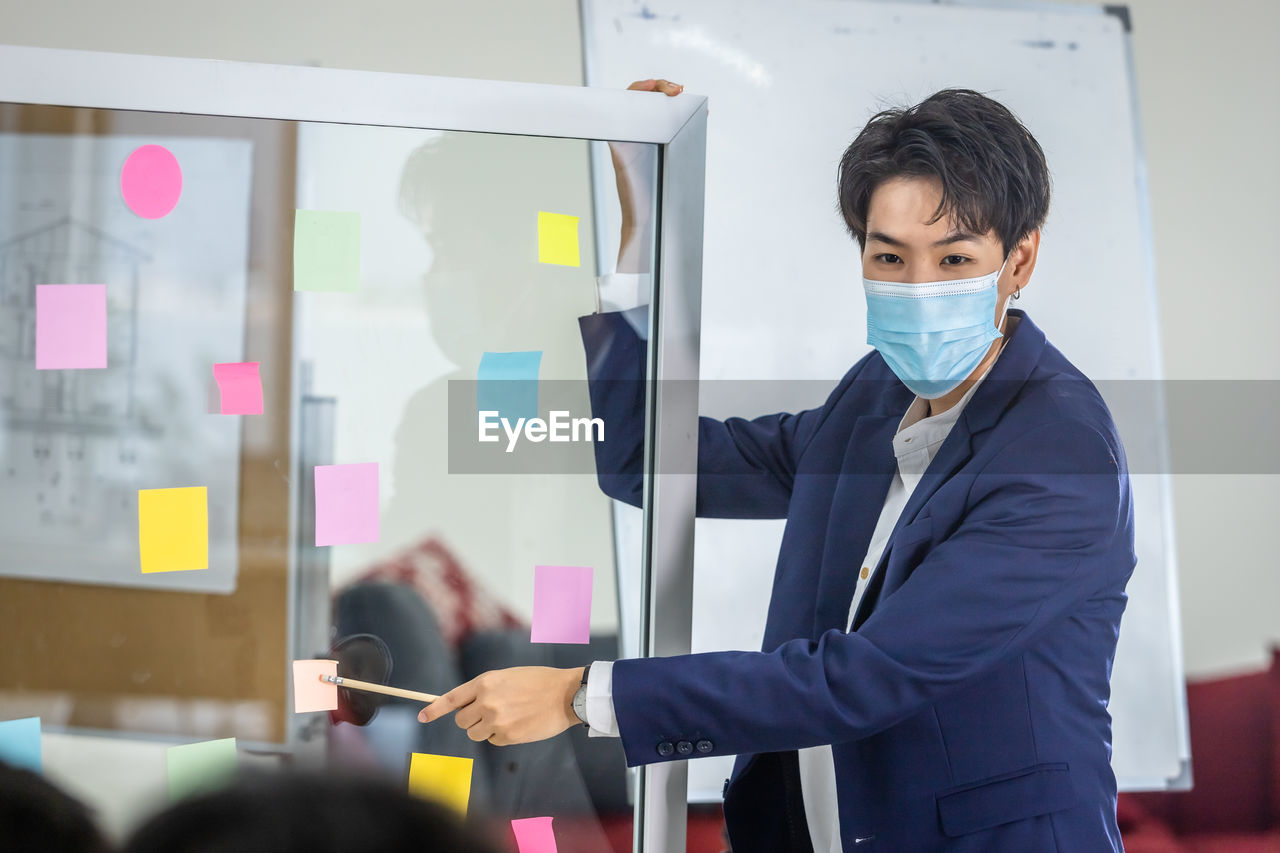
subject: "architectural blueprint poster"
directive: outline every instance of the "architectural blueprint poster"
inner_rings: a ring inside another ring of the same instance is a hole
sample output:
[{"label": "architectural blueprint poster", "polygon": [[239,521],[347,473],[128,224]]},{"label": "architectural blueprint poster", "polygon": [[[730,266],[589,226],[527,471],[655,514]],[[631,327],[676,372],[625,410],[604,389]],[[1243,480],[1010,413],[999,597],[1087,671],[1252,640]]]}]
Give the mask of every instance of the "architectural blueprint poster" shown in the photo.
[{"label": "architectural blueprint poster", "polygon": [[[252,143],[241,139],[0,134],[0,433],[0,576],[193,591],[231,592],[236,585],[241,417],[210,414],[209,393],[213,363],[244,361]],[[41,284],[103,284],[107,285],[107,369],[35,370],[35,286]],[[142,575],[139,560],[138,489],[207,486],[209,569]],[[120,169],[133,149],[149,144],[164,145],[177,157],[184,181],[178,205],[164,218],[144,219],[131,212],[121,197]]]}]

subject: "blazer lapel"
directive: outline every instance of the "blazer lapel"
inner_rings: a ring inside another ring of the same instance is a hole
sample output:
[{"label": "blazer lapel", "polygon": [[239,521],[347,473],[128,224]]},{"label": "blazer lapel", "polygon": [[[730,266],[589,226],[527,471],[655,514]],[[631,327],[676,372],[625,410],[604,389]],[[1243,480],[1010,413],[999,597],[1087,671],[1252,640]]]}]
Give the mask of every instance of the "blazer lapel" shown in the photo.
[{"label": "blazer lapel", "polygon": [[[970,458],[972,451],[971,437],[961,417],[953,427],[911,495],[899,516],[875,568],[872,580],[860,601],[853,619],[849,626],[850,630],[856,630],[865,620],[884,589],[892,593],[905,579],[885,577],[887,560],[899,531],[917,515],[924,504],[940,486],[944,482]],[[882,509],[883,500],[875,509]],[[973,399],[982,391],[981,386]]]},{"label": "blazer lapel", "polygon": [[855,422],[846,450],[830,509],[820,575],[813,640],[832,627],[844,629],[857,578],[857,569],[868,545],[896,470],[896,459],[893,453],[892,437],[901,418],[901,413],[888,415],[864,415]]}]

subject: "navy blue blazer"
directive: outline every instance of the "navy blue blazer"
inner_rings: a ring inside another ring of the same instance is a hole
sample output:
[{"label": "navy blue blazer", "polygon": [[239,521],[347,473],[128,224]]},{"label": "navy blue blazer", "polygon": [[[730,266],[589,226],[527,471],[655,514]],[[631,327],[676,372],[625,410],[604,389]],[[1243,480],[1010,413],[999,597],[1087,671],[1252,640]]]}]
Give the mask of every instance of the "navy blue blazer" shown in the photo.
[{"label": "navy blue blazer", "polygon": [[[830,743],[836,770],[842,843],[845,851],[1017,853],[1121,851],[1110,749],[1109,680],[1129,578],[1135,566],[1132,499],[1124,451],[1108,409],[1096,389],[1021,311],[1009,310],[1021,319],[991,371],[973,395],[903,510],[848,633],[846,623],[858,572],[897,465],[890,440],[913,396],[874,351],[855,363],[822,406],[800,412],[699,422],[697,513],[703,517],[786,518],[761,652],[719,652],[615,662],[612,694],[628,766],[707,755],[737,754],[723,808],[734,853],[810,851],[795,750]],[[595,447],[599,481],[606,494],[640,504],[644,344],[617,313],[581,317],[594,415],[605,420],[605,440]]]}]

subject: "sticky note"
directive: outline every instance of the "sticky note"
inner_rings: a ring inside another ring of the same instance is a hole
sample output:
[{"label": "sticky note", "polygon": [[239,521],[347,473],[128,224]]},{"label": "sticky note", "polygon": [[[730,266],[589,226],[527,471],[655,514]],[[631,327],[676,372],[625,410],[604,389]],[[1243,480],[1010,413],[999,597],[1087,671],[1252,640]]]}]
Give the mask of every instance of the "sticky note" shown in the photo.
[{"label": "sticky note", "polygon": [[454,809],[465,817],[469,800],[473,763],[473,759],[420,753],[411,753],[408,785],[410,793],[428,799],[434,799]]},{"label": "sticky note", "polygon": [[36,368],[40,370],[51,369],[101,368],[107,367],[107,297],[105,284],[36,285]]},{"label": "sticky note", "polygon": [[539,262],[578,267],[580,264],[578,230],[579,217],[538,211],[538,232]]},{"label": "sticky note", "polygon": [[552,826],[553,817],[535,817],[523,819],[512,819],[511,824],[514,832],[519,853],[558,853]]},{"label": "sticky note", "polygon": [[359,213],[338,211],[296,210],[295,215],[294,252],[294,291],[355,291],[359,289],[361,266],[360,260],[361,222]]},{"label": "sticky note", "polygon": [[219,788],[230,782],[236,771],[237,758],[235,738],[222,739],[171,747],[166,752],[168,786],[171,799],[177,799]]},{"label": "sticky note", "polygon": [[149,144],[135,149],[126,160],[120,173],[120,187],[122,196],[129,209],[140,217],[151,219],[162,218],[173,210],[180,198],[183,180],[180,164],[170,150],[161,145]]},{"label": "sticky note", "polygon": [[4,721],[0,721],[0,760],[12,766],[30,770],[37,773],[42,772],[41,726],[38,716]]},{"label": "sticky note", "polygon": [[138,491],[138,516],[141,571],[145,573],[208,569],[208,519],[206,487],[184,487],[180,488],[146,489]]},{"label": "sticky note", "polygon": [[263,413],[263,396],[258,362],[246,363],[220,363],[213,366],[214,377],[219,390],[220,400],[219,413],[234,415],[257,415]]},{"label": "sticky note", "polygon": [[377,462],[315,466],[315,530],[317,546],[375,542],[379,541],[379,503]]},{"label": "sticky note", "polygon": [[589,642],[593,569],[591,567],[535,565],[531,643],[573,643],[584,644]]},{"label": "sticky note", "polygon": [[328,683],[321,680],[321,676],[337,676],[337,661],[329,660],[297,660],[292,662],[295,713],[299,713],[326,710],[336,710],[338,706],[338,689],[336,684]]},{"label": "sticky note", "polygon": [[479,412],[496,411],[498,418],[506,419],[514,426],[520,418],[533,419],[538,415],[538,378],[542,351],[518,351],[514,352],[485,352],[482,356],[477,375],[477,406]]}]

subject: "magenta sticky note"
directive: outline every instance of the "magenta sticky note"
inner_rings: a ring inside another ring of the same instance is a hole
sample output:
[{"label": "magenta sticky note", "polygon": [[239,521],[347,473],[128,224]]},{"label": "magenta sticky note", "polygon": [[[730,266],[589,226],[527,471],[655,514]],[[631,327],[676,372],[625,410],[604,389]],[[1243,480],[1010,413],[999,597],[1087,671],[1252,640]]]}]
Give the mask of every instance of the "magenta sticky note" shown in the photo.
[{"label": "magenta sticky note", "polygon": [[514,832],[519,853],[558,853],[552,826],[553,817],[535,817],[523,819],[512,819],[511,825]]},{"label": "magenta sticky note", "polygon": [[141,146],[133,151],[126,160],[121,170],[120,181],[121,194],[127,206],[138,216],[150,219],[162,218],[172,211],[181,196],[182,184],[182,172],[177,158],[164,146],[152,144]]},{"label": "magenta sticky note", "polygon": [[337,676],[337,661],[320,659],[318,660],[296,660],[292,662],[295,712],[300,713],[324,710],[336,710],[338,706],[338,688],[336,684],[322,680],[320,676]]},{"label": "magenta sticky note", "polygon": [[36,285],[36,368],[41,370],[52,369],[103,368],[107,367],[107,297],[105,284]]},{"label": "magenta sticky note", "polygon": [[531,643],[573,643],[584,644],[589,642],[593,568],[589,567],[535,565]]},{"label": "magenta sticky note", "polygon": [[379,540],[379,516],[378,467],[377,462],[315,466],[315,529],[317,546],[375,542]]},{"label": "magenta sticky note", "polygon": [[255,415],[263,413],[263,395],[258,362],[246,363],[220,363],[213,366],[214,377],[219,390],[220,400],[220,413],[234,415]]}]

